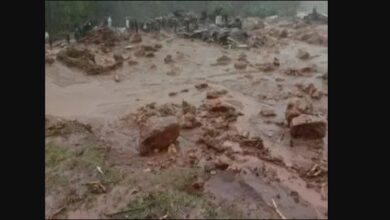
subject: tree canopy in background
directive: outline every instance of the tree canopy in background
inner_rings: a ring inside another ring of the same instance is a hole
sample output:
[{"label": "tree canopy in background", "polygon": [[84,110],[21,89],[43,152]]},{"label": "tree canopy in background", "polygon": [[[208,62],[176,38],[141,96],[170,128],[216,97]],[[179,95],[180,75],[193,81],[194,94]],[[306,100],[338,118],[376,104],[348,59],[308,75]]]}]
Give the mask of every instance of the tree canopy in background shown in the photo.
[{"label": "tree canopy in background", "polygon": [[299,6],[299,1],[45,1],[45,29],[53,34],[60,34],[67,31],[73,31],[75,25],[81,24],[89,19],[95,19],[100,21],[106,16],[111,16],[113,21],[113,26],[124,26],[125,21],[123,17],[128,16],[136,18],[142,21],[148,18],[163,15],[178,9],[185,10],[191,10],[199,13],[204,10],[211,12],[217,7],[221,7],[227,12],[232,15],[246,15],[263,17],[277,14],[282,15],[293,15]]}]

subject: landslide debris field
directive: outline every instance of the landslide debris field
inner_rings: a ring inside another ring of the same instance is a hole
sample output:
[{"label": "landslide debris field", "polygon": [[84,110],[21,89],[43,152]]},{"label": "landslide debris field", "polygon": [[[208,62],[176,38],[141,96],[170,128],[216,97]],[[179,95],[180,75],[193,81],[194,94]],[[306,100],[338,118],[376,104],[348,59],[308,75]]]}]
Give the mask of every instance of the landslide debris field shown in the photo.
[{"label": "landslide debris field", "polygon": [[171,30],[149,33],[120,32],[107,28],[93,29],[81,42],[69,44],[55,41],[52,48],[46,47],[45,90],[46,109],[45,184],[45,213],[47,218],[229,218],[327,218],[328,166],[327,158],[328,73],[327,24],[308,24],[299,19],[276,18],[270,19],[246,18],[242,26],[250,37],[244,42],[231,41],[227,46],[205,41],[192,36],[176,34]]}]

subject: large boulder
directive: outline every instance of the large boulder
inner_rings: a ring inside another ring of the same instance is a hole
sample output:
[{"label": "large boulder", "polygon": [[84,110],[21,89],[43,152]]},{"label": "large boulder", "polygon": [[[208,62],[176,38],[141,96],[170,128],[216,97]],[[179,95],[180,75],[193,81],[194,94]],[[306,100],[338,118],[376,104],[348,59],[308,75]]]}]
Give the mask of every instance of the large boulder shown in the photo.
[{"label": "large boulder", "polygon": [[302,115],[296,117],[292,119],[290,127],[290,132],[292,136],[292,137],[296,138],[313,139],[319,139],[325,137],[326,133],[326,121],[323,119],[319,117],[313,115],[301,114]]},{"label": "large boulder", "polygon": [[140,155],[143,156],[147,155],[155,149],[163,150],[168,148],[170,144],[174,143],[178,137],[180,128],[179,129],[179,124],[176,117],[172,116],[162,117],[152,116],[141,129],[140,133],[139,150]]}]

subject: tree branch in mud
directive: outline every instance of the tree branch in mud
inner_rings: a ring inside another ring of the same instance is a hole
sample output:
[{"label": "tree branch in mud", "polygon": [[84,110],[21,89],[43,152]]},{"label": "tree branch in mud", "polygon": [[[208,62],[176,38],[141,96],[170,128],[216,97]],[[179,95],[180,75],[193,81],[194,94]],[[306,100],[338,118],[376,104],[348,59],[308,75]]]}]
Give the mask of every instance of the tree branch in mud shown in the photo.
[{"label": "tree branch in mud", "polygon": [[274,200],[275,199],[272,199],[272,203],[275,210],[279,216],[283,219],[287,219],[281,212],[278,208]]},{"label": "tree branch in mud", "polygon": [[66,207],[67,206],[65,206],[61,208],[56,211],[51,215],[47,218],[50,219],[48,220],[55,219],[55,215],[56,216],[62,212]]}]

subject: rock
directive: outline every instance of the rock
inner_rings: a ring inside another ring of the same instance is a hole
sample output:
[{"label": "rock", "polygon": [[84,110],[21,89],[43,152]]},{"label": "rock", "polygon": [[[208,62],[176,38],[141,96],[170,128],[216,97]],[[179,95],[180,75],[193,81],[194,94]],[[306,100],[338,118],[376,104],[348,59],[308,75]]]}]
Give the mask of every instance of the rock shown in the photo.
[{"label": "rock", "polygon": [[275,67],[279,67],[280,66],[280,62],[278,58],[274,57],[273,64]]},{"label": "rock", "polygon": [[167,72],[166,75],[171,76],[179,75],[173,70],[171,70]]},{"label": "rock", "polygon": [[143,128],[141,129],[140,134],[139,151],[141,156],[145,156],[151,152],[155,149],[159,149],[160,150],[168,148],[170,144],[174,143],[179,135],[179,125],[175,116],[160,117],[152,116],[148,120]]},{"label": "rock", "polygon": [[215,163],[215,167],[218,169],[222,170],[226,170],[232,162],[226,155],[220,155],[222,156],[218,156]]},{"label": "rock", "polygon": [[147,52],[156,52],[157,50],[154,46],[146,45],[142,45],[142,48]]},{"label": "rock", "polygon": [[222,145],[223,149],[230,153],[241,153],[243,152],[239,144],[240,143],[229,141],[230,140],[225,140],[227,141],[224,141]]},{"label": "rock", "polygon": [[265,26],[264,22],[258,17],[246,17],[242,22],[242,28],[245,30],[250,30],[263,29]]},{"label": "rock", "polygon": [[176,92],[171,92],[168,94],[170,97],[175,96],[178,94]]},{"label": "rock", "polygon": [[130,66],[135,65],[139,64],[138,63],[137,61],[133,60],[129,60],[128,63]]},{"label": "rock", "polygon": [[139,48],[138,50],[134,52],[134,56],[138,57],[142,57],[145,56],[146,53],[144,49],[143,48]]},{"label": "rock", "polygon": [[114,53],[113,56],[114,60],[119,63],[123,63],[124,59],[122,55],[118,53]]},{"label": "rock", "polygon": [[142,42],[142,38],[140,34],[141,33],[135,33],[132,37],[130,41],[130,43],[138,43]]},{"label": "rock", "polygon": [[292,137],[296,138],[313,139],[319,139],[325,137],[326,133],[326,121],[323,119],[319,117],[312,115],[302,114],[292,119],[290,127],[290,132],[292,136]]},{"label": "rock", "polygon": [[162,47],[162,45],[160,44],[155,44],[154,48],[155,47],[157,49],[161,49]]},{"label": "rock", "polygon": [[240,61],[247,62],[247,58],[246,54],[242,53],[239,55],[238,61],[239,60]]},{"label": "rock", "polygon": [[211,90],[207,91],[206,98],[209,99],[213,99],[218,98],[223,95],[227,94],[227,90],[223,89],[219,90],[215,89],[209,89]]},{"label": "rock", "polygon": [[45,57],[45,63],[51,64],[55,62],[55,59],[52,57]]},{"label": "rock", "polygon": [[228,56],[224,55],[222,56],[217,59],[217,64],[224,65],[225,65],[229,64],[231,60]]},{"label": "rock", "polygon": [[166,64],[174,62],[173,61],[172,56],[171,55],[167,55],[164,59],[164,63]]},{"label": "rock", "polygon": [[259,137],[254,137],[250,138],[241,138],[240,142],[240,146],[253,147],[253,148],[262,149],[264,148],[263,140]]},{"label": "rock", "polygon": [[116,83],[117,82],[121,82],[120,81],[119,75],[115,75],[114,79]]},{"label": "rock", "polygon": [[262,108],[260,112],[261,115],[265,117],[272,117],[276,116],[275,110],[269,107],[266,106]]},{"label": "rock", "polygon": [[196,84],[195,87],[195,88],[199,90],[204,89],[208,87],[208,84],[206,83],[198,83],[200,84]]},{"label": "rock", "polygon": [[179,92],[183,93],[189,92],[189,89],[184,89]]},{"label": "rock", "polygon": [[302,60],[306,60],[310,58],[310,54],[306,51],[302,49],[299,49],[296,56],[298,56],[296,57]]},{"label": "rock", "polygon": [[248,64],[242,61],[238,61],[240,62],[236,62],[234,65],[235,68],[239,70],[243,70],[246,69],[247,65]]},{"label": "rock", "polygon": [[150,58],[155,56],[153,52],[147,52],[145,56],[146,57]]},{"label": "rock", "polygon": [[285,28],[284,30],[282,30],[280,34],[280,38],[284,38],[288,37],[288,32]]},{"label": "rock", "polygon": [[315,91],[311,94],[311,98],[319,100],[319,98],[320,100],[323,94],[321,91],[317,90]]},{"label": "rock", "polygon": [[204,186],[204,181],[201,179],[197,179],[197,180],[193,182],[191,186],[195,189],[198,190],[202,189]]},{"label": "rock", "polygon": [[216,170],[211,170],[210,173],[212,175],[216,175],[217,171],[216,173]]},{"label": "rock", "polygon": [[183,114],[190,113],[194,115],[195,115],[196,111],[196,107],[194,105],[190,104],[186,101],[183,100],[182,103],[182,110]]},{"label": "rock", "polygon": [[189,112],[182,116],[180,124],[181,128],[190,129],[200,126],[201,124],[196,118],[194,114]]},{"label": "rock", "polygon": [[205,172],[209,172],[215,169],[216,167],[214,162],[212,161],[207,161],[204,166],[204,170]]},{"label": "rock", "polygon": [[311,114],[313,110],[313,106],[312,105],[308,100],[301,98],[293,98],[291,99],[290,99],[287,105],[285,113],[285,117],[287,121],[288,125],[290,125],[292,119],[300,115],[301,114]]}]

